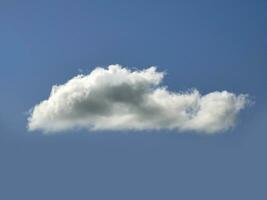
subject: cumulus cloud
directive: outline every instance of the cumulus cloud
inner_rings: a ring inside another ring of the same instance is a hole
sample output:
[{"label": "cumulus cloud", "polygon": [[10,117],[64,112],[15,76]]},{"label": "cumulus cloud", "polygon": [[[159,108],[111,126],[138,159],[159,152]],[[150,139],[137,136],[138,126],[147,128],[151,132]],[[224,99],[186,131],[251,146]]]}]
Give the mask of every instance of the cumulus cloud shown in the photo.
[{"label": "cumulus cloud", "polygon": [[157,71],[156,67],[152,67],[142,70],[131,70],[118,65],[111,65],[106,68],[96,68],[89,74],[76,76],[63,85],[53,85],[49,98],[41,102],[33,108],[28,119],[28,128],[30,131],[39,130],[46,132],[56,132],[78,128],[84,128],[90,130],[142,130],[173,129],[179,131],[192,131],[210,134],[224,131],[234,126],[237,117],[240,111],[247,105],[248,101],[247,95],[241,94],[237,95],[226,91],[217,91],[202,95],[196,89],[185,92],[171,92],[166,87],[161,85],[165,73]]}]

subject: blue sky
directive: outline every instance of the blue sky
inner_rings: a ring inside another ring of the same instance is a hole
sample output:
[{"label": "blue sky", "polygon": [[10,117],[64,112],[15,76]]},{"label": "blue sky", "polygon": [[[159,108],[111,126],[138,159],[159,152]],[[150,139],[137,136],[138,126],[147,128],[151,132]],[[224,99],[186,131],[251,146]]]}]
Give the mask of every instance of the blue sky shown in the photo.
[{"label": "blue sky", "polygon": [[[0,56],[1,75],[0,84],[1,93],[0,132],[0,199],[109,199],[266,199],[265,187],[267,178],[266,169],[266,130],[267,106],[266,102],[267,28],[267,1],[137,1],[132,2],[120,1],[14,1],[5,1],[0,2]],[[236,93],[248,93],[256,104],[242,111],[235,128],[222,134],[210,136],[191,133],[178,133],[174,131],[108,132],[72,131],[48,136],[39,131],[27,132],[27,111],[33,106],[48,97],[52,85],[64,83],[79,73],[79,69],[89,72],[97,66],[105,66],[116,63],[126,66],[142,69],[152,65],[157,65],[159,70],[168,72],[163,82],[171,91],[184,91],[190,88],[196,88],[202,93],[225,90]]]}]

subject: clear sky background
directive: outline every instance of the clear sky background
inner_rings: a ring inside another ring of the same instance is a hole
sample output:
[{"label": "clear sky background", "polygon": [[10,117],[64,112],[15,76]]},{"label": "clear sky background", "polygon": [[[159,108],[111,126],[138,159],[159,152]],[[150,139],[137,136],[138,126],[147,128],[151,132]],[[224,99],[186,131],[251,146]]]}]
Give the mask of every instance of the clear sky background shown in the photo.
[{"label": "clear sky background", "polygon": [[[212,0],[196,1],[85,1],[80,0],[72,1],[55,0],[39,1],[27,1],[1,0],[0,5],[0,92],[1,109],[0,114],[0,199],[6,200],[25,199],[29,200],[78,199],[106,199],[123,200],[150,199],[155,200],[168,199],[223,199],[267,199],[266,185],[267,181],[266,141],[267,137],[267,92],[267,0],[245,1],[234,0],[216,1]],[[74,131],[48,136],[38,132],[27,132],[27,112],[32,106],[48,97],[52,85],[63,83],[79,73],[79,69],[89,72],[97,66],[105,66],[116,63],[141,69],[153,65],[167,72],[164,82],[172,91],[184,91],[191,88],[196,88],[204,94],[209,92],[225,90],[236,93],[248,93],[256,103],[242,112],[235,128],[220,135],[208,136],[189,133],[178,133],[174,131],[112,132],[91,133],[87,131]]]}]

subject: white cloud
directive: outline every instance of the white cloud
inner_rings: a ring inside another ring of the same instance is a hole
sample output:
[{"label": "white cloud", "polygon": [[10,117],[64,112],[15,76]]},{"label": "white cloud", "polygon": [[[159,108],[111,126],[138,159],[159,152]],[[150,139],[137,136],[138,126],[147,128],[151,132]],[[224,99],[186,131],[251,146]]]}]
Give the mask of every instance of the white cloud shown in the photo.
[{"label": "white cloud", "polygon": [[28,127],[30,131],[41,130],[45,132],[57,132],[77,128],[85,128],[91,130],[121,130],[174,129],[178,131],[194,131],[204,133],[214,133],[226,130],[234,126],[239,111],[245,107],[248,101],[247,95],[240,94],[238,95],[225,91],[220,92],[216,91],[202,96],[197,90],[182,93],[170,92],[167,88],[160,85],[165,74],[157,71],[155,67],[151,67],[140,71],[136,70],[134,71],[124,68],[119,65],[110,65],[107,69],[103,68],[97,68],[87,75],[79,75],[73,78],[63,85],[53,86],[51,93],[48,99],[41,102],[32,109],[28,122]]}]

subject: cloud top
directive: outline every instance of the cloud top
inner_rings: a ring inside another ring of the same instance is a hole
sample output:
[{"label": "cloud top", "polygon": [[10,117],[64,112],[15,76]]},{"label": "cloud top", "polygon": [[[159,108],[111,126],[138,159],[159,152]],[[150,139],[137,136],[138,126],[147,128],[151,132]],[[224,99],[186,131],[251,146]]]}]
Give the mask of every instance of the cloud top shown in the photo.
[{"label": "cloud top", "polygon": [[33,108],[28,120],[28,128],[30,131],[41,130],[46,133],[63,131],[78,128],[84,128],[90,130],[141,130],[174,129],[178,131],[192,131],[211,134],[226,130],[234,126],[237,117],[239,113],[247,104],[248,100],[247,95],[241,94],[238,95],[225,91],[220,92],[216,91],[202,96],[196,89],[187,92],[179,93],[170,91],[161,84],[165,74],[157,71],[156,67],[152,67],[142,70],[131,70],[118,65],[111,65],[106,68],[96,68],[89,74],[76,76],[64,84],[53,86],[49,98],[41,102]]}]

